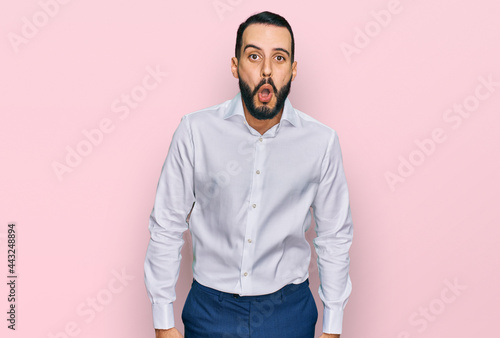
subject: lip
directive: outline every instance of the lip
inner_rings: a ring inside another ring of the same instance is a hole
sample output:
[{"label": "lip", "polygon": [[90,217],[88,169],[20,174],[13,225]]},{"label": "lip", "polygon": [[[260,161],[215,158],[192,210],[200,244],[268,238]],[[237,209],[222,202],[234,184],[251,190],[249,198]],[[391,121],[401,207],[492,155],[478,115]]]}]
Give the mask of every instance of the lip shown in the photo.
[{"label": "lip", "polygon": [[273,87],[269,84],[266,84],[262,85],[260,89],[259,88],[258,93],[261,93],[264,89],[268,89],[273,95],[274,92]]}]

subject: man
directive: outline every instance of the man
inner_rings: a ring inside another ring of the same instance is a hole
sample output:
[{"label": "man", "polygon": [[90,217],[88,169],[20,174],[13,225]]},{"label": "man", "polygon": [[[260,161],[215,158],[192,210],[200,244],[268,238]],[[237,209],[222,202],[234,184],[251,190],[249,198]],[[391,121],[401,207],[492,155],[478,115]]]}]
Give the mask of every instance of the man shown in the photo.
[{"label": "man", "polygon": [[197,337],[313,337],[318,312],[307,281],[311,250],[304,234],[311,224],[311,206],[314,212],[316,236],[314,244],[318,257],[320,283],[319,294],[324,306],[322,338],[340,337],[344,310],[352,289],[349,273],[349,251],[353,233],[348,193],[337,132],[293,107],[287,97],[297,71],[297,63],[294,59],[294,41],[292,29],[284,17],[268,12],[262,12],[248,18],[238,29],[235,54],[231,61],[231,72],[239,81],[240,92],[232,100],[183,116],[175,132],[161,173],[149,226],[151,237],[145,259],[145,282],[152,305],[156,338],[183,337],[174,326],[173,304],[180,265],[183,232],[189,228],[193,244],[193,283],[182,312],[186,338]]}]

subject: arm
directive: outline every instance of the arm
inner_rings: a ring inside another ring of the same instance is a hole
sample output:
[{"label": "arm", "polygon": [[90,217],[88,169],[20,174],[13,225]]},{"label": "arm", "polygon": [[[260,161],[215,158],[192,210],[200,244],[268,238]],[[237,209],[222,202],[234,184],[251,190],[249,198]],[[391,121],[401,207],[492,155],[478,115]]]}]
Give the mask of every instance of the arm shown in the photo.
[{"label": "arm", "polygon": [[351,281],[349,275],[349,249],[352,242],[353,230],[347,185],[342,162],[342,156],[338,136],[335,131],[330,140],[321,169],[321,176],[317,194],[312,205],[316,225],[315,230],[318,236],[312,241],[318,256],[317,260],[320,280],[319,295],[324,305],[323,322],[323,333],[328,334],[339,334],[331,336],[326,335],[322,337],[340,337],[342,329],[343,313],[352,289]]},{"label": "arm", "polygon": [[157,337],[169,337],[163,331],[174,327],[174,319],[173,302],[176,298],[175,287],[179,275],[181,256],[181,251],[184,241],[182,237],[184,232],[188,227],[186,219],[195,201],[194,190],[194,169],[193,146],[187,117],[183,116],[179,125],[174,133],[165,162],[163,166],[158,184],[154,206],[149,221],[150,239],[146,254],[144,265],[146,290],[152,304],[153,322]]}]

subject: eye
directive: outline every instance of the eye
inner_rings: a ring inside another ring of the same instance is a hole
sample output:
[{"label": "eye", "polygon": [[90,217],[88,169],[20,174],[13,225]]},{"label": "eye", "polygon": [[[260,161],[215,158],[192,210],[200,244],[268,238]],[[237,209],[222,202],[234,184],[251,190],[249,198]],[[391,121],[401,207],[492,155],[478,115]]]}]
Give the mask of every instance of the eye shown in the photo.
[{"label": "eye", "polygon": [[277,58],[277,60],[281,62],[281,61],[285,61],[285,58],[283,56],[279,55],[275,58]]},{"label": "eye", "polygon": [[255,61],[258,60],[259,56],[256,54],[252,54],[248,56],[250,57],[250,59]]}]

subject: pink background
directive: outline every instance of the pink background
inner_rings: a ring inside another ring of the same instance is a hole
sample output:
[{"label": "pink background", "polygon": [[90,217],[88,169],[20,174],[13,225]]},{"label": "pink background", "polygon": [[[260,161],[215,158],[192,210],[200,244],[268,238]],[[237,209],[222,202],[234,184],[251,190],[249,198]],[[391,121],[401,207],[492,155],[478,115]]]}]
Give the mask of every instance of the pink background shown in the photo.
[{"label": "pink background", "polygon": [[[21,0],[1,3],[0,24],[0,157],[0,257],[2,275],[0,287],[1,337],[153,337],[152,315],[143,280],[143,262],[149,238],[148,223],[160,172],[173,132],[184,114],[231,99],[239,89],[229,70],[238,25],[254,12],[272,10],[288,18],[295,32],[298,73],[289,98],[294,106],[335,129],[339,133],[350,193],[354,230],[351,258],[352,295],[346,308],[342,338],[489,337],[497,335],[499,312],[499,218],[500,28],[500,1],[389,1],[245,1],[241,0],[199,1],[90,1]],[[7,223],[17,223],[17,332],[7,329]],[[191,282],[191,246],[187,236],[175,305],[177,326],[182,332],[181,310]],[[53,163],[65,164],[69,149],[77,148],[88,153],[69,171],[57,177]],[[148,67],[165,73],[153,90],[141,89]],[[321,327],[322,305],[317,295],[318,274],[314,255],[310,271],[311,288],[320,308],[317,337]],[[92,146],[83,133],[108,123],[108,132]],[[122,95],[132,95],[136,106],[125,116]],[[452,110],[460,104],[472,111],[465,118]],[[385,180],[389,172],[401,178],[393,187]],[[419,150],[416,141],[424,142],[426,153]],[[492,80],[489,90],[480,81]],[[442,135],[431,141],[434,129]],[[129,278],[116,279],[122,272]]]}]

